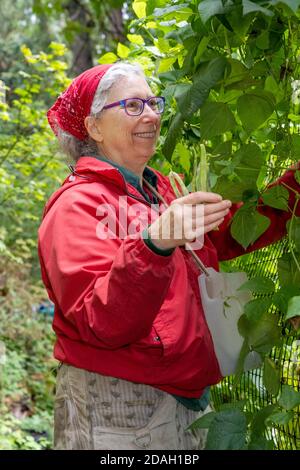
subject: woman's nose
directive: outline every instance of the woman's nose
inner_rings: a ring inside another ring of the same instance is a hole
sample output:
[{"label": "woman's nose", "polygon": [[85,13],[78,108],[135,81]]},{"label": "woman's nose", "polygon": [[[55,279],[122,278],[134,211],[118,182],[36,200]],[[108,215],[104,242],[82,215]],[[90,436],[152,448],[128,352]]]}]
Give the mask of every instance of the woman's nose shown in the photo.
[{"label": "woman's nose", "polygon": [[143,119],[149,120],[152,122],[156,122],[160,120],[160,115],[155,112],[148,104],[149,103],[145,103],[144,109],[141,116],[142,116]]}]

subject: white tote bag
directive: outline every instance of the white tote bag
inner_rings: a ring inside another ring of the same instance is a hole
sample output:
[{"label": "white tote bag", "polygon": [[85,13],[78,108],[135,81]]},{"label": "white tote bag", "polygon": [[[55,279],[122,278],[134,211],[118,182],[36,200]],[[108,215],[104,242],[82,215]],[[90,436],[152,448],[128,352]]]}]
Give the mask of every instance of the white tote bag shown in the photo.
[{"label": "white tote bag", "polygon": [[[237,289],[248,280],[246,272],[222,273],[218,272],[212,268],[207,268],[193,250],[189,243],[186,243],[185,247],[193,257],[196,264],[202,273],[198,279],[202,304],[205,316],[212,338],[215,352],[219,365],[223,377],[234,374],[236,371],[240,353],[244,339],[239,333],[237,324],[240,317],[243,313],[244,305],[253,297],[249,291],[238,291]],[[256,368],[260,366],[262,361],[259,354],[253,351],[248,354],[244,362],[244,371]],[[148,181],[143,178],[144,183],[159,200],[167,207],[170,206],[165,200]]]},{"label": "white tote bag", "polygon": [[[245,290],[239,291],[238,288],[248,280],[246,273],[242,272],[224,273],[218,272],[212,268],[206,268],[206,273],[202,273],[198,278],[202,304],[207,324],[209,328],[213,341],[215,352],[221,372],[224,377],[235,373],[244,339],[239,333],[237,324],[240,317],[243,313],[244,306],[252,297],[251,293]],[[250,352],[245,361],[244,371],[259,367],[261,362],[259,354]]]}]

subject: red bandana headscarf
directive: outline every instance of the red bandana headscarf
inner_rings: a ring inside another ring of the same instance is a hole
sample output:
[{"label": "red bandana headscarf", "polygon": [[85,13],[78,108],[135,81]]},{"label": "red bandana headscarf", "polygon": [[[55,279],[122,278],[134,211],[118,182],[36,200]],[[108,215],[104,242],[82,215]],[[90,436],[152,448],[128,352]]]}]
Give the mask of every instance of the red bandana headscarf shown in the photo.
[{"label": "red bandana headscarf", "polygon": [[57,136],[57,127],[71,134],[80,140],[85,140],[88,136],[84,123],[84,119],[89,115],[94,96],[100,81],[112,64],[106,64],[97,66],[87,70],[73,80],[67,89],[62,93],[54,104],[49,110],[47,114],[48,120],[53,131]]}]

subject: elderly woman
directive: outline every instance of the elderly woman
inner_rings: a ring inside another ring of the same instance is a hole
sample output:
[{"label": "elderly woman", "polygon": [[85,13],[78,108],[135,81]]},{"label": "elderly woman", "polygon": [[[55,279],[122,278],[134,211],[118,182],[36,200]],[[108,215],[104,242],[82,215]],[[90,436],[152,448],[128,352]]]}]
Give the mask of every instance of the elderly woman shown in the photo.
[{"label": "elderly woman", "polygon": [[[181,198],[174,204],[175,196],[167,177],[146,165],[154,152],[160,129],[160,118],[165,106],[164,97],[154,96],[140,68],[126,63],[93,67],[76,78],[48,112],[49,123],[64,148],[76,161],[76,168],[47,203],[39,233],[39,253],[43,280],[50,298],[55,303],[54,329],[57,336],[54,353],[59,362],[55,408],[55,449],[203,449],[205,435],[202,430],[188,431],[187,426],[208,410],[207,387],[220,381],[221,375],[208,328],[203,314],[197,280],[199,272],[190,251],[185,250],[185,244],[204,232],[204,246],[196,252],[205,265],[218,268],[218,259],[229,259],[245,252],[231,237],[227,223],[232,215],[230,201],[224,201],[218,194],[197,192]],[[250,248],[255,250],[284,236],[288,213],[262,206],[259,210],[271,219],[270,229]],[[194,209],[184,221],[185,232],[179,236],[174,229],[182,223],[186,204]],[[290,170],[284,177],[289,186],[299,189]],[[166,238],[164,229],[168,223],[171,231]],[[203,212],[194,210],[201,205]],[[169,206],[166,210],[162,198]]]}]

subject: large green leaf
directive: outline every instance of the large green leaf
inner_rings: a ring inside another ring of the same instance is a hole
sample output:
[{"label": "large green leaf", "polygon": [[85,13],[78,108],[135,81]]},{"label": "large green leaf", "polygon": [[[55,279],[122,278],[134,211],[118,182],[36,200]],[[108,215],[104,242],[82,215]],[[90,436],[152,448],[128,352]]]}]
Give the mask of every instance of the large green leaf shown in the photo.
[{"label": "large green leaf", "polygon": [[294,13],[296,13],[300,5],[300,0],[271,0],[270,3],[270,4],[274,5],[281,4],[287,5]]},{"label": "large green leaf", "polygon": [[254,217],[254,233],[253,238],[250,244],[253,244],[269,227],[271,222],[269,218],[263,215],[256,211],[255,210]]},{"label": "large green leaf", "polygon": [[221,134],[230,130],[234,128],[236,124],[233,114],[229,108],[225,103],[217,102],[206,102],[201,109],[200,121],[201,127],[201,135],[202,139],[208,139],[214,136]]},{"label": "large green leaf", "polygon": [[217,414],[216,412],[209,412],[199,418],[190,425],[188,429],[194,430],[195,429],[205,429],[209,428],[211,424],[215,418]]},{"label": "large green leaf", "polygon": [[265,357],[264,362],[263,382],[268,392],[273,395],[276,396],[278,395],[280,387],[280,370],[276,365],[273,360],[272,361],[269,357]]},{"label": "large green leaf", "polygon": [[289,300],[293,297],[295,296],[299,296],[300,294],[300,286],[289,285],[285,285],[287,286],[282,287],[274,294],[273,298],[273,302],[276,307],[283,313],[287,313]]},{"label": "large green leaf", "polygon": [[231,226],[230,231],[233,238],[246,249],[250,245],[252,244],[266,231],[270,224],[270,220],[266,217],[257,212],[250,207],[242,207],[235,213]]},{"label": "large green leaf", "polygon": [[283,385],[281,395],[278,401],[279,405],[285,409],[287,410],[291,410],[296,407],[300,405],[300,392],[296,392],[291,386],[287,385]]},{"label": "large green leaf", "polygon": [[198,9],[201,18],[203,22],[204,23],[208,21],[209,19],[215,15],[219,14],[223,14],[226,12],[226,8],[223,4],[222,0],[215,0],[213,1],[209,0],[206,0],[199,2]]},{"label": "large green leaf", "polygon": [[300,273],[296,264],[291,254],[285,252],[278,261],[278,273],[280,284],[283,286],[300,286]]},{"label": "large green leaf", "polygon": [[288,232],[292,239],[295,244],[296,249],[300,254],[300,217],[298,217],[294,216],[294,217],[290,219],[287,223],[287,228]]},{"label": "large green leaf", "polygon": [[242,95],[238,98],[237,103],[237,108],[238,114],[240,118],[245,129],[249,132],[253,131],[259,127],[270,117],[274,110],[275,101],[274,97],[270,92],[262,91],[258,91],[253,92],[249,92]]},{"label": "large green leaf", "polygon": [[278,325],[278,319],[276,315],[268,313],[265,314],[261,315],[259,319],[250,319],[245,314],[241,316],[238,322],[238,327],[240,334],[244,337],[249,349],[255,351],[261,355],[264,355],[270,352],[273,347],[281,344],[281,331]]},{"label": "large green leaf", "polygon": [[178,139],[181,135],[181,131],[183,127],[184,123],[184,120],[181,114],[182,113],[177,113],[171,122],[170,127],[163,146],[162,151],[163,153],[166,157],[169,162],[171,162],[171,160],[172,154],[176,145],[177,138]]},{"label": "large green leaf", "polygon": [[174,15],[172,16],[177,19],[184,20],[188,18],[192,13],[192,11],[189,7],[189,3],[182,3],[180,4],[168,6],[164,8],[156,8],[153,12],[153,16],[157,18],[164,17],[166,17],[170,15]]},{"label": "large green leaf", "polygon": [[[218,178],[216,185],[212,188],[214,192],[221,194],[224,198],[228,198],[233,202],[239,202],[243,200],[243,196],[247,191],[252,190],[257,191],[257,187],[256,182],[262,166],[264,162],[264,156],[258,145],[254,143],[251,143],[241,146],[237,152],[229,159],[225,161],[219,160],[214,163],[214,172],[218,169],[221,174],[226,174],[229,176]],[[226,172],[222,166],[222,165],[227,165]],[[258,217],[256,223],[259,223]]]},{"label": "large green leaf", "polygon": [[231,225],[230,231],[233,238],[246,249],[252,242],[255,235],[255,222],[253,210],[245,210],[244,211],[242,207],[235,215]]},{"label": "large green leaf", "polygon": [[274,425],[274,424],[278,426],[286,425],[294,418],[294,414],[293,411],[277,411],[273,413],[267,418],[266,422]]},{"label": "large green leaf", "polygon": [[217,179],[216,184],[211,188],[214,192],[219,194],[225,199],[230,200],[235,203],[241,202],[244,191],[248,189],[247,181],[241,181],[236,178],[230,179],[225,176],[222,176]]},{"label": "large green leaf", "polygon": [[279,409],[274,405],[268,405],[261,409],[257,412],[254,414],[251,425],[251,440],[253,439],[257,439],[258,436],[260,436],[264,435],[266,428],[266,421],[269,416],[273,413]]},{"label": "large green leaf", "polygon": [[286,320],[297,316],[300,316],[300,296],[294,296],[289,300],[288,305],[287,313],[285,317]]},{"label": "large green leaf", "polygon": [[[146,5],[146,13],[147,15],[151,15],[155,9],[155,8],[159,8],[164,6],[167,3],[166,0],[147,0]],[[124,5],[124,0],[123,3]]]},{"label": "large green leaf", "polygon": [[206,449],[211,450],[241,450],[246,448],[246,435],[247,427],[246,416],[240,411],[236,409],[231,410],[227,410],[217,413],[209,428],[207,438]]},{"label": "large green leaf", "polygon": [[245,181],[248,189],[253,188],[257,189],[256,187],[256,183],[261,167],[264,162],[264,157],[261,150],[257,144],[253,143],[249,143],[249,144],[241,146],[239,150],[235,153],[234,158],[237,163],[236,164],[234,170],[236,175],[243,181]]},{"label": "large green leaf", "polygon": [[243,10],[243,14],[246,15],[250,13],[256,12],[260,12],[267,16],[273,16],[273,12],[259,5],[255,2],[248,0],[242,0]]},{"label": "large green leaf", "polygon": [[274,448],[274,442],[269,440],[268,440],[263,436],[256,437],[254,436],[250,441],[248,445],[247,450],[273,450]]},{"label": "large green leaf", "polygon": [[250,324],[250,328],[247,332],[247,337],[248,343],[250,348],[256,351],[261,354],[268,354],[274,346],[279,346],[281,339],[281,331],[278,325],[278,319],[275,315],[271,315],[267,313],[260,318],[259,321]]},{"label": "large green leaf", "polygon": [[244,312],[247,317],[250,321],[255,321],[259,320],[260,317],[268,311],[272,301],[268,298],[256,298],[258,299],[253,299],[248,302],[245,306],[244,308]]},{"label": "large green leaf", "polygon": [[[279,185],[276,185],[276,186],[269,188],[263,193],[262,198],[263,202],[267,205],[274,208],[283,210],[288,211],[288,209],[289,191],[284,187]],[[299,225],[299,234],[300,232],[300,223]]]},{"label": "large green leaf", "polygon": [[275,288],[274,282],[271,279],[267,277],[259,276],[257,276],[247,281],[241,286],[240,286],[239,290],[249,290],[257,294],[269,294],[274,292]]},{"label": "large green leaf", "polygon": [[213,59],[200,67],[197,73],[194,77],[192,86],[187,91],[178,98],[178,107],[184,119],[189,118],[204,104],[209,94],[211,88],[215,86],[218,81],[223,77],[226,65],[226,59],[223,57],[218,57]]}]

